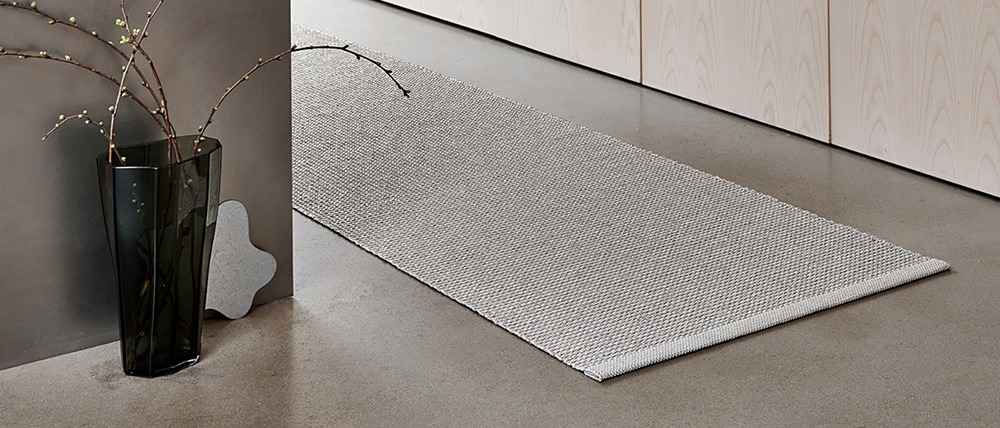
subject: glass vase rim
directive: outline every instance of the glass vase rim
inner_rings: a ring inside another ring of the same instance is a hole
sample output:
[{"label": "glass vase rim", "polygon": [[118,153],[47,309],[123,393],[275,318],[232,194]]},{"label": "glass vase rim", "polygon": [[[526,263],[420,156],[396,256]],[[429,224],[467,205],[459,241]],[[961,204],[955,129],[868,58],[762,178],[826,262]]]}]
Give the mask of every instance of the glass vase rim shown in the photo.
[{"label": "glass vase rim", "polygon": [[[181,164],[205,157],[210,155],[221,148],[221,142],[217,139],[211,137],[201,136],[204,138],[198,145],[202,150],[188,157],[184,157],[180,161],[170,162],[157,162],[153,164],[147,164],[123,165],[115,161],[111,162],[110,166],[117,169],[157,169]],[[133,144],[118,147],[119,153],[128,158],[128,152],[143,148],[150,150],[167,150],[170,138],[156,140]],[[194,134],[175,137],[183,157],[186,148],[190,149],[198,136]],[[108,152],[106,151],[96,157],[98,160],[108,164]]]}]

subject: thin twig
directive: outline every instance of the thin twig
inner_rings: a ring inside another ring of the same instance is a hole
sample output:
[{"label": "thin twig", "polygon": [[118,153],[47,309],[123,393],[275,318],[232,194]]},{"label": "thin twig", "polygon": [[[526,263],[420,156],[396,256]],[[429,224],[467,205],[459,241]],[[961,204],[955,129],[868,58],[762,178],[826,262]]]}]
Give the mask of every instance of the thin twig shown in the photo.
[{"label": "thin twig", "polygon": [[[55,126],[42,137],[42,141],[44,141],[61,126],[70,121],[75,120],[83,120],[86,125],[90,125],[98,129],[99,133],[107,140],[109,141],[109,145],[112,145],[109,133],[103,128],[103,123],[95,120],[89,116],[85,109],[82,113],[66,116],[60,116],[60,121],[54,125]],[[117,148],[113,148],[114,155],[118,157],[124,165],[126,158],[118,152]]]},{"label": "thin twig", "polygon": [[[109,47],[122,58],[127,60],[128,55],[116,46],[115,42],[101,39],[98,33],[81,26],[77,22],[63,20],[51,14],[44,12],[36,7],[32,7],[23,3],[0,1],[0,7],[5,7],[17,9],[36,14],[48,20],[49,25],[59,25],[69,27],[81,32],[92,38],[96,39],[103,45]],[[147,84],[148,80],[140,69],[136,66],[135,70],[143,84],[147,89],[155,104],[161,103],[153,89]]]},{"label": "thin twig", "polygon": [[[165,93],[161,79],[153,61],[141,44],[148,34],[148,28],[153,18],[158,12],[164,1],[160,0],[153,10],[147,13],[147,19],[139,35],[133,38],[133,45],[145,60],[155,80],[160,97],[158,108],[161,108],[169,132],[168,139],[172,140],[176,138],[176,132],[170,119],[168,102]],[[131,30],[127,28],[130,34],[131,36]],[[126,21],[126,27],[128,27],[127,19]]]},{"label": "thin twig", "polygon": [[[111,114],[109,132],[109,147],[108,162],[112,164],[112,152],[116,149],[116,145],[114,141],[116,134],[116,120],[120,102],[122,98],[122,94],[125,90],[125,81],[136,56],[136,49],[133,49],[133,52],[129,55],[127,63],[122,69],[123,71],[115,101],[113,105],[110,109]],[[128,24],[128,16],[126,12],[125,0],[120,0],[121,8],[126,30],[130,32],[128,37],[132,38],[132,34]]]},{"label": "thin twig", "polygon": [[[110,47],[123,58],[127,59],[127,63],[122,69],[121,79],[117,79],[94,68],[74,60],[68,56],[61,58],[49,56],[45,51],[36,55],[23,52],[9,52],[0,47],[0,56],[17,56],[22,59],[44,59],[67,63],[88,70],[110,81],[118,86],[115,102],[109,109],[111,113],[110,128],[105,132],[102,122],[97,126],[109,141],[109,164],[113,159],[113,154],[117,154],[124,163],[124,158],[119,155],[114,141],[116,120],[122,98],[129,97],[153,117],[154,121],[167,136],[171,149],[171,155],[180,161],[181,157],[176,140],[176,133],[170,120],[167,100],[160,77],[151,58],[142,46],[142,42],[147,35],[148,26],[165,0],[159,0],[154,10],[147,13],[147,19],[141,30],[135,30],[130,26],[125,0],[119,0],[123,20],[118,24],[124,27],[128,35],[123,37],[122,43],[131,43],[133,53],[127,54],[116,46],[112,40],[105,41]],[[199,152],[198,144],[206,139],[204,135],[213,120],[215,114],[234,89],[247,80],[260,68],[295,52],[322,49],[338,50],[352,54],[359,60],[365,60],[378,67],[388,76],[405,97],[409,97],[410,92],[392,75],[392,71],[374,59],[351,49],[347,44],[341,46],[323,45],[300,47],[295,46],[266,60],[262,59],[236,82],[227,88],[208,116],[204,125],[198,128],[199,132],[194,141],[194,152]],[[0,1],[0,7],[15,8],[35,13],[48,19],[51,26],[56,24],[68,26],[100,40],[96,31],[89,32],[75,23],[75,18],[71,17],[68,22],[47,13],[38,10],[34,2],[29,6],[14,2]],[[151,110],[147,105],[127,91],[125,84],[129,73],[132,69],[136,72],[152,98],[158,104]],[[145,60],[153,75],[157,86],[155,92],[136,63],[136,55],[141,55]],[[75,118],[82,119],[86,117],[85,113],[62,120],[43,137],[43,141],[62,124]],[[94,123],[90,119],[86,118],[87,123]]]},{"label": "thin twig", "polygon": [[[120,0],[120,8],[122,16],[122,25],[127,33],[127,40],[133,48],[121,80],[122,85],[119,89],[119,93],[113,106],[110,133],[113,141],[115,134],[115,121],[118,107],[128,72],[134,63],[137,52],[141,52],[146,58],[156,78],[162,96],[162,85],[151,60],[141,45],[148,32],[149,25],[163,3],[163,0],[159,1],[153,11],[147,13],[147,18],[141,29],[132,29],[126,7],[125,0]],[[160,98],[161,104],[149,113],[163,116],[166,127],[165,133],[168,139],[168,149],[172,156],[176,156],[178,162],[181,158],[180,153],[175,140],[176,136],[172,125],[169,121],[165,95]]]},{"label": "thin twig", "polygon": [[[69,64],[86,70],[98,75],[112,83],[121,87],[122,83],[117,79],[95,68],[82,63],[72,58],[52,56],[48,54],[23,52],[2,50],[4,51],[0,51],[0,56],[12,56],[24,59],[34,59],[49,60]],[[129,92],[129,97],[145,111],[149,112],[160,128],[164,133],[168,133],[167,128],[151,110],[147,105],[138,98],[133,96]]]},{"label": "thin twig", "polygon": [[109,141],[109,157],[108,162],[112,163],[112,151],[116,150],[116,145],[114,141],[115,135],[115,125],[120,102],[123,97],[122,95],[125,91],[124,82],[130,67],[135,58],[134,52],[129,58],[129,61],[124,71],[121,79],[123,83],[120,84],[114,105],[110,108],[111,114],[109,132],[110,136]]},{"label": "thin twig", "polygon": [[408,97],[411,91],[404,88],[396,78],[392,74],[391,70],[382,65],[382,63],[351,49],[346,44],[342,46],[322,45],[299,47],[294,45],[285,51],[274,56],[266,60],[259,58],[257,64],[246,73],[239,80],[229,87],[225,91],[210,113],[204,125],[200,126],[195,145],[196,151],[198,143],[205,140],[204,135],[212,121],[214,115],[233,90],[241,84],[249,79],[252,74],[262,67],[272,62],[281,60],[281,58],[295,52],[324,49],[338,50],[352,54],[359,60],[365,60],[380,68],[392,81],[402,93],[404,97]]},{"label": "thin twig", "polygon": [[[81,113],[65,116],[60,116],[60,121],[55,124],[55,126],[42,137],[42,141],[44,141],[64,124],[73,120],[83,120],[86,125],[90,125],[98,129],[99,133],[107,140],[111,143],[110,137],[103,127],[103,123],[95,120],[89,116],[86,110]],[[124,157],[117,153],[117,149],[115,149],[118,156],[124,163]]]}]

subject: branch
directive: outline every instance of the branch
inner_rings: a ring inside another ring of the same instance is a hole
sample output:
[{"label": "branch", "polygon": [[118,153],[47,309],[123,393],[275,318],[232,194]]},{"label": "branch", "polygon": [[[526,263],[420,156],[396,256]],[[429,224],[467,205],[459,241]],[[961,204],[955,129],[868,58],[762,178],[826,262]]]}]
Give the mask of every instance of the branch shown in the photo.
[{"label": "branch", "polygon": [[70,121],[79,119],[84,121],[85,124],[94,126],[99,129],[99,132],[103,135],[105,139],[110,139],[103,127],[103,122],[95,122],[88,114],[87,110],[83,110],[83,113],[68,116],[60,115],[59,122],[55,124],[53,128],[42,137],[42,141],[44,141],[53,133],[60,128],[60,126]]},{"label": "branch", "polygon": [[[176,132],[170,119],[167,98],[164,91],[162,81],[160,77],[153,61],[141,44],[148,35],[148,28],[153,18],[158,12],[164,1],[160,0],[152,11],[147,12],[147,19],[141,31],[138,35],[133,38],[133,45],[144,58],[154,77],[160,96],[158,107],[163,115],[169,132],[168,138],[172,140],[176,137]],[[128,27],[126,18],[126,28]],[[130,34],[133,30],[129,30]],[[124,8],[124,1],[122,5]]]},{"label": "branch", "polygon": [[117,149],[112,143],[109,135],[103,127],[104,123],[93,120],[88,114],[87,110],[83,110],[82,113],[67,116],[63,115],[59,115],[59,122],[56,123],[53,128],[44,135],[40,140],[44,141],[63,125],[68,122],[74,120],[83,120],[85,125],[90,125],[98,129],[99,133],[108,141],[115,156],[117,156],[123,164],[125,161],[125,157],[121,156]]},{"label": "branch", "polygon": [[44,135],[41,140],[44,141],[64,124],[73,120],[83,120],[85,125],[90,125],[98,129],[99,133],[110,143],[110,137],[103,127],[104,122],[96,121],[89,116],[87,110],[83,110],[82,113],[68,116],[60,115],[59,118],[60,121],[55,124],[53,128]]},{"label": "branch", "polygon": [[212,122],[214,115],[233,90],[241,84],[249,79],[252,74],[262,67],[275,61],[280,61],[283,57],[295,52],[324,49],[338,50],[352,54],[359,60],[365,60],[378,67],[389,77],[399,90],[401,90],[404,97],[408,97],[411,91],[404,88],[396,78],[392,74],[392,70],[388,69],[379,62],[369,57],[351,49],[346,44],[342,46],[321,45],[301,47],[293,46],[287,50],[272,57],[266,60],[259,58],[257,64],[246,73],[239,80],[229,87],[225,91],[220,99],[212,109],[205,124],[198,128],[199,132],[195,144],[196,150],[198,143],[205,140],[204,135],[208,127]]},{"label": "branch", "polygon": [[286,52],[272,58],[280,61],[281,57],[295,52],[324,49],[340,50],[344,52],[349,53],[355,56],[357,60],[365,60],[381,69],[392,81],[402,93],[404,97],[408,98],[411,91],[404,88],[396,78],[392,74],[392,70],[386,68],[382,63],[351,49],[346,44],[342,46],[318,45],[301,47],[294,46]]},{"label": "branch", "polygon": [[[167,129],[166,136],[167,136],[170,155],[175,157],[178,162],[181,158],[176,142],[176,132],[169,118],[169,111],[167,107],[167,99],[162,87],[162,82],[152,60],[141,44],[148,35],[148,27],[165,0],[160,0],[154,9],[146,13],[146,20],[141,29],[132,27],[126,7],[125,0],[120,0],[120,8],[122,16],[116,23],[127,31],[127,36],[122,36],[121,43],[130,43],[132,47],[132,53],[127,60],[138,72],[139,68],[135,63],[136,53],[142,54],[154,75],[160,94],[159,105],[155,106],[152,113],[162,115]],[[117,112],[117,105],[120,99],[116,99],[116,105],[112,107],[113,112]],[[114,113],[112,119],[112,139],[114,136]],[[124,82],[128,71],[127,67],[121,80]]]},{"label": "branch", "polygon": [[[121,87],[122,83],[113,77],[97,69],[77,61],[68,55],[61,58],[49,55],[47,52],[43,51],[36,54],[24,52],[8,51],[0,46],[0,56],[15,56],[21,59],[37,59],[54,61],[69,64],[84,69],[100,76],[112,83]],[[131,99],[145,111],[151,115],[153,119],[164,133],[168,133],[167,129],[157,116],[158,115],[139,99],[133,96],[127,91],[125,91]]]},{"label": "branch", "polygon": [[[36,3],[32,1],[31,5],[26,5],[22,3],[12,2],[0,1],[0,7],[5,7],[17,9],[37,14],[47,19],[50,25],[61,25],[69,27],[82,32],[104,43],[100,38],[96,31],[89,31],[76,23],[75,17],[70,17],[68,22],[38,9]],[[111,48],[118,52],[124,58],[126,57],[125,53],[112,44]]]},{"label": "branch", "polygon": [[[48,20],[48,25],[59,25],[69,27],[81,32],[101,42],[102,45],[109,47],[122,58],[127,60],[128,56],[125,52],[118,48],[113,41],[109,40],[106,41],[101,39],[97,31],[89,31],[77,23],[75,17],[71,17],[66,21],[46,12],[39,10],[36,2],[31,2],[28,6],[23,3],[14,2],[0,1],[0,7],[7,7],[33,13],[38,15]],[[142,81],[142,85],[146,87],[155,104],[161,103],[153,89],[147,84],[148,80],[139,68],[135,67],[137,74]]]},{"label": "branch", "polygon": [[129,62],[123,69],[123,73],[114,105],[109,108],[111,115],[109,131],[109,151],[108,162],[112,163],[112,152],[117,148],[114,142],[115,132],[115,126],[118,110],[123,94],[128,94],[125,90],[124,82],[127,76],[130,67],[134,61],[135,57],[135,52],[129,58]]},{"label": "branch", "polygon": [[[109,132],[109,145],[108,162],[112,164],[112,152],[117,148],[114,141],[116,133],[116,123],[117,115],[121,100],[127,93],[125,90],[125,83],[127,76],[135,61],[138,42],[141,41],[141,34],[134,36],[138,41],[127,40],[123,37],[123,42],[129,42],[133,43],[133,47],[131,55],[129,55],[127,63],[122,69],[122,75],[120,81],[119,86],[113,106],[109,107],[111,114]],[[133,37],[128,22],[128,17],[125,5],[125,0],[120,0],[121,11],[124,21],[122,24],[129,33],[129,37]],[[169,130],[167,131],[168,137],[170,136]],[[156,112],[159,112],[159,108],[157,108]]]}]

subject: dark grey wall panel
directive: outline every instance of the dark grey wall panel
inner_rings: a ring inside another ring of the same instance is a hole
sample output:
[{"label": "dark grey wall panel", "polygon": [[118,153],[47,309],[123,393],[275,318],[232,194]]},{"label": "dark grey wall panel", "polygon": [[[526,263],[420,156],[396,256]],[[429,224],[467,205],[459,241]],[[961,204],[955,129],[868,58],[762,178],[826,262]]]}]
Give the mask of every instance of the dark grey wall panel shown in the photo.
[{"label": "dark grey wall panel", "polygon": [[[86,110],[103,112],[113,103],[115,87],[100,78],[62,63],[0,57],[0,369],[117,339],[115,292],[96,179],[95,156],[107,148],[100,136],[79,126],[68,126],[43,143],[38,139],[54,124],[59,114]],[[262,57],[284,50],[290,43],[290,3],[268,0],[174,0],[166,2],[150,30],[151,36],[146,45],[162,74],[178,132],[191,134],[204,119],[224,89]],[[252,242],[276,256],[279,265],[274,280],[258,294],[257,304],[292,294],[290,126],[290,62],[284,61],[267,67],[234,93],[217,115],[209,134],[224,144],[222,199],[239,199],[249,208]],[[69,55],[114,72],[120,65],[106,47],[80,37],[71,29],[51,25],[31,14],[0,7],[0,46]],[[81,24],[116,37],[117,0],[39,0],[39,7],[64,17],[75,16]],[[128,105],[118,137],[123,144],[161,138],[152,122]],[[138,17],[155,4],[153,0],[130,0]]]}]

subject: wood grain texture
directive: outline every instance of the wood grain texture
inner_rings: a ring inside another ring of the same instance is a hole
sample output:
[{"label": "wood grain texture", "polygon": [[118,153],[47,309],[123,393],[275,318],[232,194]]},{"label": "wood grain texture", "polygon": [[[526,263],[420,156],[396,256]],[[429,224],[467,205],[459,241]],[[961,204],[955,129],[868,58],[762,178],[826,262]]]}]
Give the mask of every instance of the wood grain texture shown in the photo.
[{"label": "wood grain texture", "polygon": [[829,141],[828,7],[827,0],[642,0],[642,35],[643,84],[824,141]]},{"label": "wood grain texture", "polygon": [[639,0],[384,0],[384,1],[464,26],[567,60],[634,81],[640,81]]},{"label": "wood grain texture", "polygon": [[832,143],[1000,197],[1000,40],[1000,0],[848,0],[831,2]]}]

